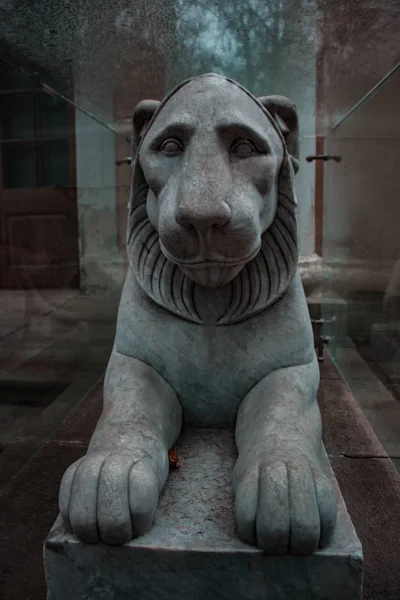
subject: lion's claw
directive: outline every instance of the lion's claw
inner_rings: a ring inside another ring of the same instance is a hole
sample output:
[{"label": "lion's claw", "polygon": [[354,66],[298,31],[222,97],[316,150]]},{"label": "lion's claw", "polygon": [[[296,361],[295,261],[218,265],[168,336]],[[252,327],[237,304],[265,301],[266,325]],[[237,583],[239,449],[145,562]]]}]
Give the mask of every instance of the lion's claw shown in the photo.
[{"label": "lion's claw", "polygon": [[271,460],[257,461],[253,467],[242,471],[242,475],[236,476],[235,495],[235,510],[238,535],[245,541],[256,545],[268,553],[279,554],[311,554],[319,548],[325,547],[331,540],[336,522],[336,501],[335,492],[330,482],[323,472],[310,465],[306,458],[299,456],[298,460]]}]

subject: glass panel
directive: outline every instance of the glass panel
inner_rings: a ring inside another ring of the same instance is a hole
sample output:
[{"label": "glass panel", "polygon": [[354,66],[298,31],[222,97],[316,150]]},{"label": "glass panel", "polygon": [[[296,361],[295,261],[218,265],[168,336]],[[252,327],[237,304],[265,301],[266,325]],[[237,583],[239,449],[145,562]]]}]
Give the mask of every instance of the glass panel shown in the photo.
[{"label": "glass panel", "polygon": [[67,186],[69,183],[69,154],[68,141],[59,140],[61,141],[50,141],[37,144],[37,158],[38,180],[38,187],[45,186]]},{"label": "glass panel", "polygon": [[0,138],[4,140],[19,139],[33,139],[35,134],[34,125],[34,117],[33,94],[6,94],[0,96]]},{"label": "glass panel", "polygon": [[[286,94],[297,104],[300,126],[300,170],[296,178],[300,256],[311,264],[311,279],[318,279],[320,264],[315,242],[319,224],[314,221],[315,162],[304,160],[315,153],[315,137],[325,136],[325,152],[343,160],[325,162],[323,241],[324,274],[322,298],[315,292],[316,315],[325,317],[324,336],[339,372],[322,368],[320,392],[326,447],[368,557],[379,556],[365,581],[365,597],[396,597],[400,584],[397,551],[382,553],[375,540],[381,534],[386,547],[396,550],[400,544],[393,536],[397,507],[397,475],[379,446],[365,422],[364,413],[395,465],[399,451],[400,362],[399,349],[399,191],[396,176],[399,171],[398,84],[387,81],[374,96],[370,95],[334,130],[331,125],[371,89],[398,59],[399,0],[361,2],[308,0],[133,0],[78,2],[21,2],[6,0],[0,8],[0,55],[30,74],[26,80],[19,70],[0,68],[0,91],[33,87],[32,96],[0,94],[0,131],[2,138],[32,139],[34,117],[38,141],[1,143],[2,173],[0,193],[0,483],[4,500],[7,548],[0,558],[4,563],[6,598],[46,597],[41,544],[56,515],[59,484],[64,470],[84,454],[101,409],[104,374],[114,341],[118,306],[128,262],[125,243],[132,170],[126,160],[131,154],[132,113],[137,103],[146,98],[161,99],[170,88],[187,77],[211,70],[234,78],[257,95]],[[359,405],[349,418],[350,395],[341,378],[345,378]],[[23,578],[17,553],[26,558]],[[34,515],[25,527],[21,515]],[[329,85],[321,91],[320,81],[326,79]]]},{"label": "glass panel", "polygon": [[34,147],[33,143],[11,143],[3,144],[1,149],[2,157],[2,168],[3,184],[4,188],[30,188],[35,186],[34,157]]},{"label": "glass panel", "polygon": [[[325,166],[324,196],[324,291],[326,297],[335,298],[341,307],[341,321],[332,326],[329,333],[334,338],[330,353],[384,448],[399,467],[400,445],[400,249],[399,241],[400,198],[400,114],[398,102],[400,95],[400,66],[392,70],[371,92],[340,120],[327,136],[325,148],[327,154],[341,157],[341,163],[330,162]],[[333,299],[324,316],[329,320],[332,316],[335,304]]]},{"label": "glass panel", "polygon": [[36,95],[36,106],[37,106],[39,137],[43,138],[54,137],[67,137],[68,133],[68,105],[63,99],[56,95],[52,94],[52,95],[44,93]]},{"label": "glass panel", "polygon": [[[46,427],[39,435],[50,437],[71,409],[75,410],[82,399],[104,374],[114,341],[117,310],[127,263],[125,248],[126,221],[131,169],[125,162],[117,168],[116,160],[130,155],[130,143],[121,135],[117,135],[97,119],[70,106],[62,98],[36,93],[41,138],[36,143],[36,164],[33,151],[34,145],[21,142],[2,143],[3,182],[6,189],[0,192],[2,226],[6,232],[6,243],[0,242],[0,450],[18,439],[32,439],[41,422]],[[32,454],[32,448],[22,443],[22,449],[12,467],[0,472],[0,484],[24,466]],[[8,189],[16,186],[30,188],[21,192]],[[63,138],[58,140],[44,140],[45,136]],[[34,168],[35,163],[38,180],[35,188]],[[69,127],[69,115],[73,126]]]}]

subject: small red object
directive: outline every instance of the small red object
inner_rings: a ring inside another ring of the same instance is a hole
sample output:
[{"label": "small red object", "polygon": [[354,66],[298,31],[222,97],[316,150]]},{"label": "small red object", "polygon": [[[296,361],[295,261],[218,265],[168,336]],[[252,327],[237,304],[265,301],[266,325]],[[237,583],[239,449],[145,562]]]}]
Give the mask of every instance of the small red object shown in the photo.
[{"label": "small red object", "polygon": [[174,468],[178,468],[180,465],[179,459],[175,448],[172,448],[168,450],[169,462],[170,466]]}]

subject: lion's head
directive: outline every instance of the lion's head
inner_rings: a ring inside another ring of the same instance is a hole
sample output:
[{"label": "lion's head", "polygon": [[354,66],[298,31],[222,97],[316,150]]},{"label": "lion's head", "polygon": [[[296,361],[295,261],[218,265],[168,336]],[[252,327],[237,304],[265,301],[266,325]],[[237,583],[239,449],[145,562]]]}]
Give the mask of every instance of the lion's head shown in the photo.
[{"label": "lion's head", "polygon": [[134,135],[137,147],[133,176],[128,233],[128,252],[131,264],[141,286],[156,302],[190,320],[199,321],[192,302],[194,285],[212,288],[231,285],[232,299],[229,309],[220,322],[234,322],[261,310],[281,296],[287,288],[295,272],[297,261],[295,206],[293,175],[298,167],[298,127],[295,107],[288,99],[278,96],[270,96],[257,99],[238,84],[222,76],[210,74],[188,80],[173,90],[162,102],[144,101],[136,107],[134,115]]}]

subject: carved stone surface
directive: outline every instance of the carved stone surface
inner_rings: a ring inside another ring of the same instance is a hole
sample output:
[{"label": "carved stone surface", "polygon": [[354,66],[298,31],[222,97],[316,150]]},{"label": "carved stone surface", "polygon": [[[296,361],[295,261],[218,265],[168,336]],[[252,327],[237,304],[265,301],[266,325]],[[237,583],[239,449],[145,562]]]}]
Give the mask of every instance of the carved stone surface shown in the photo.
[{"label": "carved stone surface", "polygon": [[45,548],[46,571],[48,587],[48,600],[127,600],[134,597],[143,600],[203,598],[226,600],[278,600],[282,599],[311,600],[357,600],[361,597],[362,567],[361,548],[338,489],[338,523],[330,547],[307,557],[265,555],[259,550],[239,540],[235,532],[231,475],[236,458],[236,451],[232,433],[228,431],[191,431],[184,433],[177,448],[181,467],[172,471],[159,505],[154,526],[149,533],[121,547],[112,547],[103,545],[89,546],[80,542],[66,530],[59,518],[49,535]]},{"label": "carved stone surface", "polygon": [[272,554],[310,554],[329,545],[336,523],[336,496],[321,439],[321,419],[316,399],[319,377],[311,325],[297,264],[294,174],[298,168],[298,124],[295,106],[286,98],[274,95],[257,99],[238,84],[222,76],[210,74],[188,80],[173,90],[162,102],[143,101],[134,112],[134,135],[137,151],[133,171],[127,242],[130,266],[121,299],[115,343],[105,379],[104,409],[86,456],[72,465],[63,477],[60,494],[60,511],[66,525],[84,542],[116,545],[146,534],[151,529],[160,495],[168,477],[168,450],[174,446],[183,428],[234,428],[238,456],[232,470],[236,531],[240,539]]}]

